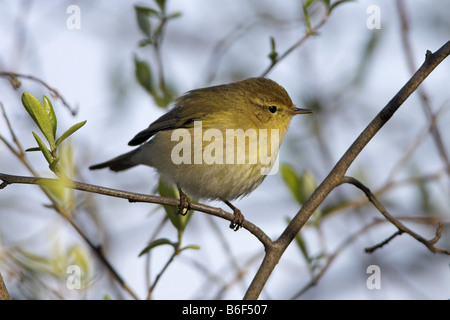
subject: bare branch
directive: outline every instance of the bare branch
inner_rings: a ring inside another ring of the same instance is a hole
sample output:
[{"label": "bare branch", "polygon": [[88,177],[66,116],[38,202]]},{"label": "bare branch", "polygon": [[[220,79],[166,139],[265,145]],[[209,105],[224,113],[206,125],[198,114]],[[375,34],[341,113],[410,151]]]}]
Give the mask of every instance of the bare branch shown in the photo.
[{"label": "bare branch", "polygon": [[[324,264],[316,274],[312,277],[310,281],[299,290],[296,294],[291,297],[291,299],[297,299],[308,290],[317,284],[322,277],[336,259],[339,254],[340,254],[359,237],[364,234],[369,230],[381,224],[390,222],[385,219],[377,218],[369,224],[364,226],[359,230],[350,236],[339,245],[333,253],[327,256]],[[398,220],[406,221],[410,221],[415,223],[419,223],[430,224],[440,223],[437,218],[433,217],[402,217]]]},{"label": "bare branch", "polygon": [[378,219],[370,224],[365,226],[345,240],[339,246],[335,251],[326,258],[326,262],[321,268],[304,287],[295,294],[291,299],[297,299],[309,289],[317,284],[322,277],[329,268],[339,254],[346,248],[356,240],[356,238],[365,233],[371,228],[385,221]]},{"label": "bare branch", "polygon": [[[47,185],[53,183],[58,183],[66,188],[70,188],[82,191],[100,194],[114,197],[126,199],[131,202],[138,202],[153,203],[171,206],[178,207],[179,203],[178,199],[142,194],[104,187],[73,181],[67,179],[63,180],[35,177],[31,177],[17,176],[0,173],[0,180],[4,181],[2,182],[3,189],[6,185],[15,183],[22,184]],[[229,221],[233,221],[234,215],[221,209],[198,203],[191,203],[191,209],[213,215]],[[252,223],[246,220],[245,220],[242,227],[246,229],[258,238],[265,247],[272,245],[272,241],[262,230]]]},{"label": "bare branch", "polygon": [[0,77],[4,77],[8,79],[12,85],[14,89],[20,88],[21,84],[19,78],[22,78],[30,80],[37,82],[41,84],[49,90],[52,96],[53,97],[59,99],[63,104],[71,113],[72,115],[76,115],[78,110],[76,109],[78,108],[72,108],[66,100],[56,89],[52,87],[42,80],[34,76],[30,75],[25,75],[12,72],[0,72]]},{"label": "bare branch", "polygon": [[[429,95],[426,92],[422,86],[417,91],[420,99],[422,108],[430,124],[430,132],[438,150],[438,152],[445,166],[447,174],[450,178],[450,160],[441,135],[436,123],[436,118],[433,113],[430,103]],[[401,23],[401,37],[404,50],[409,70],[413,73],[416,67],[415,68],[413,53],[409,35],[410,25],[405,5],[403,0],[397,0],[397,7]]]},{"label": "bare branch", "polygon": [[366,248],[365,251],[367,253],[372,253],[379,248],[380,248],[387,244],[388,243],[397,236],[401,235],[404,232],[400,230],[398,230],[392,235],[380,243],[371,247]]},{"label": "bare branch", "polygon": [[373,194],[366,186],[356,179],[352,177],[344,177],[341,183],[348,183],[353,185],[363,191],[368,198],[382,215],[395,226],[397,227],[398,231],[394,235],[383,241],[383,242],[369,250],[370,251],[366,250],[366,252],[372,252],[378,248],[382,247],[396,236],[404,233],[408,234],[418,241],[424,244],[430,251],[434,252],[438,252],[450,255],[450,251],[440,248],[433,246],[438,240],[441,234],[442,230],[442,225],[440,222],[434,239],[428,240],[419,235],[408,228],[398,220],[393,217],[384,207]]}]

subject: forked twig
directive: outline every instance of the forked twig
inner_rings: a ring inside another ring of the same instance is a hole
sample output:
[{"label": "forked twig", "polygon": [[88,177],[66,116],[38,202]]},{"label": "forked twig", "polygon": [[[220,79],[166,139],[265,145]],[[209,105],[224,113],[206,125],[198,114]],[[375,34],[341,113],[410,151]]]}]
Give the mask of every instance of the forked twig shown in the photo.
[{"label": "forked twig", "polygon": [[450,251],[448,250],[437,247],[434,245],[439,239],[441,235],[443,227],[442,223],[439,223],[434,239],[428,240],[414,232],[392,216],[384,207],[370,190],[356,178],[346,176],[342,179],[342,183],[348,183],[353,185],[363,191],[369,200],[382,215],[395,226],[397,227],[398,231],[393,235],[379,244],[373,247],[368,250],[366,248],[366,252],[372,252],[386,244],[396,236],[404,233],[408,234],[418,241],[424,244],[430,251],[434,252],[438,252],[450,255]]}]

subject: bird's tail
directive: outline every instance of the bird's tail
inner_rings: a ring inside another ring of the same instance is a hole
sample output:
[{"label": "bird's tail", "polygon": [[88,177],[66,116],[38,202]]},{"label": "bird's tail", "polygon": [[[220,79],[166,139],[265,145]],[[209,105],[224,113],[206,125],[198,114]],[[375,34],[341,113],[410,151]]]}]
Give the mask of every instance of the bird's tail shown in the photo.
[{"label": "bird's tail", "polygon": [[125,170],[140,164],[139,157],[140,148],[137,148],[127,153],[123,154],[108,161],[94,165],[90,166],[89,169],[93,170],[105,168],[109,168],[111,170],[116,172]]}]

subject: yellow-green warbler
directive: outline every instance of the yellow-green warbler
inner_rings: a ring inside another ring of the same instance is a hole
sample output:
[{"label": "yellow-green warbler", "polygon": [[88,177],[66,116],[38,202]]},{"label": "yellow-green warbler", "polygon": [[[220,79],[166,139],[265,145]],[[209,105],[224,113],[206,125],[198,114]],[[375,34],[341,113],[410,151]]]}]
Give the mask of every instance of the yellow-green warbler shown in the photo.
[{"label": "yellow-green warbler", "polygon": [[234,219],[229,228],[236,230],[243,224],[244,218],[240,211],[229,202],[232,200],[247,195],[260,185],[273,168],[277,159],[278,149],[285,135],[292,117],[297,114],[305,114],[313,111],[295,107],[285,89],[272,80],[265,78],[250,78],[245,80],[227,84],[193,90],[176,99],[173,108],[154,122],[146,129],[140,132],[129,142],[130,146],[141,145],[135,149],[106,162],[91,166],[90,169],[99,169],[108,167],[114,171],[121,171],[142,164],[156,168],[162,177],[171,182],[176,184],[180,193],[180,213],[186,213],[190,206],[189,200],[183,191],[192,196],[205,199],[221,199],[234,211]]}]

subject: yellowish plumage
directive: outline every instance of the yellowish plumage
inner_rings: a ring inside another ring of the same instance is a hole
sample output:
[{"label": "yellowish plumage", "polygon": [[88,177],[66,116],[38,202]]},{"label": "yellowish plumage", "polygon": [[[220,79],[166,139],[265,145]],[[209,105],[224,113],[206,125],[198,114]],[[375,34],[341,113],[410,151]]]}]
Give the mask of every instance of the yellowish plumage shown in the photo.
[{"label": "yellowish plumage", "polygon": [[[288,129],[292,115],[311,112],[310,110],[296,108],[285,89],[272,80],[264,78],[251,78],[246,80],[223,85],[193,90],[178,98],[173,108],[154,122],[146,129],[140,132],[130,141],[129,145],[140,145],[137,149],[90,168],[97,169],[108,167],[114,171],[121,171],[142,164],[154,167],[163,177],[176,184],[187,193],[198,198],[219,199],[231,205],[228,201],[247,195],[261,184],[275,161],[279,147]],[[227,134],[234,133],[234,149],[229,142],[227,149]],[[271,157],[261,157],[261,152],[267,147],[267,152],[262,154]],[[273,137],[277,145],[271,146]],[[180,146],[186,146],[190,139],[189,148]],[[186,155],[190,153],[190,160]],[[181,157],[185,160],[180,163]]]}]

